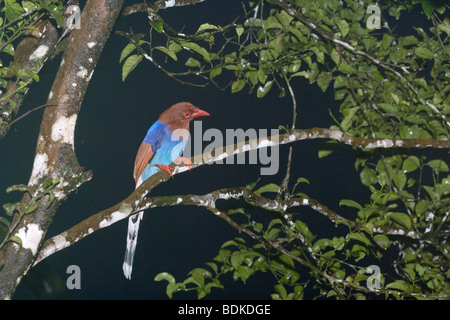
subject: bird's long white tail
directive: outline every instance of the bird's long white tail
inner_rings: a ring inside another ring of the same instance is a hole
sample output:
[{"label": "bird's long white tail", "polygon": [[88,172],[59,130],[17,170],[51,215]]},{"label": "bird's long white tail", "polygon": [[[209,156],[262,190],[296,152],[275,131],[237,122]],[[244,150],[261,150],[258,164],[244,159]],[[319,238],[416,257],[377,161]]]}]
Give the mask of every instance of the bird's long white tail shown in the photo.
[{"label": "bird's long white tail", "polygon": [[143,217],[144,212],[142,211],[137,213],[129,218],[128,227],[127,242],[125,254],[124,258],[123,269],[124,274],[127,279],[131,279],[131,276],[134,256],[136,248],[137,243],[137,239],[140,221]]}]

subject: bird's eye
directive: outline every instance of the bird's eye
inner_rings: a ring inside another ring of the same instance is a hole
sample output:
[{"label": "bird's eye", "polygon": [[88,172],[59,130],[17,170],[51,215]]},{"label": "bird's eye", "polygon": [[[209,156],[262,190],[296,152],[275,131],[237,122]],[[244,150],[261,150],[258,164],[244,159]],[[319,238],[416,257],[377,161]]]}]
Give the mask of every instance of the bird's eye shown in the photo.
[{"label": "bird's eye", "polygon": [[184,116],[186,119],[190,117],[192,115],[188,112],[184,114]]}]

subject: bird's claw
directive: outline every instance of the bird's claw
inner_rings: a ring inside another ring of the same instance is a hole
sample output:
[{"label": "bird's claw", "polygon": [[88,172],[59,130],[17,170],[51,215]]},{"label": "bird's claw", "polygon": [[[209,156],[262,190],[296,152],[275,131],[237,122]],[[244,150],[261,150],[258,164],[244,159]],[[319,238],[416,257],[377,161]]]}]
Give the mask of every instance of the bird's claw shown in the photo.
[{"label": "bird's claw", "polygon": [[190,159],[183,157],[177,157],[179,158],[175,159],[175,162],[181,162],[183,163],[189,167],[189,170],[191,170],[192,163]]},{"label": "bird's claw", "polygon": [[164,170],[169,173],[172,178],[173,178],[173,175],[172,170],[173,170],[170,166],[164,165],[157,164],[153,165],[155,166],[163,170]]}]

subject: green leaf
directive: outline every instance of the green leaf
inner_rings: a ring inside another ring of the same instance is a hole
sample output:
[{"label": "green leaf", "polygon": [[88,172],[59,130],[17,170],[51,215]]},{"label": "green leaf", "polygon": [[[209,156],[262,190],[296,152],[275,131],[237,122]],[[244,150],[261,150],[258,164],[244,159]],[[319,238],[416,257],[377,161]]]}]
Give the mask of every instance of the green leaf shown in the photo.
[{"label": "green leaf", "polygon": [[316,56],[317,60],[317,62],[321,63],[322,65],[324,62],[324,53],[317,47],[312,47],[310,50],[314,52]]},{"label": "green leaf", "polygon": [[163,23],[164,22],[160,21],[149,20],[149,23],[153,29],[154,29],[158,32],[161,33],[163,30]]},{"label": "green leaf", "polygon": [[390,103],[379,103],[378,106],[384,111],[388,113],[394,113],[398,111],[398,106],[395,105]]},{"label": "green leaf", "polygon": [[10,225],[10,221],[3,217],[0,217],[0,222],[1,222],[7,226],[9,229]]},{"label": "green leaf", "polygon": [[56,10],[49,10],[49,11],[57,23],[58,27],[61,27],[63,25],[64,21],[64,17],[60,11],[56,8]]},{"label": "green leaf", "polygon": [[218,268],[217,264],[216,264],[212,262],[208,262],[205,264],[212,268],[213,270],[217,275],[218,269]]},{"label": "green leaf", "polygon": [[212,79],[217,76],[221,74],[222,72],[222,68],[220,67],[215,67],[215,68],[211,70],[210,75],[210,79]]},{"label": "green leaf", "polygon": [[263,86],[259,86],[257,90],[257,97],[259,98],[263,98],[270,90],[272,86],[273,82],[274,81],[269,81]]},{"label": "green leaf", "polygon": [[333,247],[337,250],[341,250],[343,249],[345,245],[345,241],[344,237],[340,236],[342,237],[333,237],[332,241]]},{"label": "green leaf", "polygon": [[350,233],[348,237],[348,239],[351,239],[359,241],[367,245],[367,246],[371,246],[372,244],[370,240],[362,233],[356,232],[358,233]]},{"label": "green leaf", "polygon": [[21,246],[22,246],[22,242],[21,238],[20,238],[16,236],[13,235],[9,237],[9,241],[12,241],[20,245]]},{"label": "green leaf", "polygon": [[160,281],[165,280],[169,282],[171,284],[175,284],[175,278],[170,274],[166,272],[162,272],[162,273],[157,274],[154,279],[156,281]]},{"label": "green leaf", "polygon": [[427,211],[429,207],[429,202],[425,200],[423,200],[419,202],[415,205],[415,210],[416,214],[420,215]]},{"label": "green leaf", "polygon": [[354,119],[353,118],[356,113],[360,108],[358,107],[352,107],[348,112],[341,123],[341,127],[343,131],[347,131],[350,127],[351,124]]},{"label": "green leaf", "polygon": [[238,276],[241,280],[244,284],[248,278],[254,273],[254,269],[249,267],[246,265],[240,265],[235,272],[235,276]]},{"label": "green leaf", "polygon": [[205,23],[201,25],[200,26],[197,31],[196,33],[198,33],[205,30],[218,30],[219,28],[218,26],[207,23]]},{"label": "green leaf", "polygon": [[176,54],[177,53],[181,51],[182,49],[182,48],[177,42],[173,41],[172,40],[168,46],[168,49]]},{"label": "green leaf", "polygon": [[36,7],[37,9],[37,5],[34,3],[30,1],[22,1],[22,6],[25,10],[27,12],[35,9]]},{"label": "green leaf", "polygon": [[295,225],[300,232],[302,234],[307,237],[312,237],[313,235],[309,230],[308,226],[303,222],[299,220],[296,220],[295,223]]},{"label": "green leaf", "polygon": [[37,202],[33,199],[32,199],[24,213],[25,214],[29,214],[35,211],[38,207],[38,206]]},{"label": "green leaf", "polygon": [[273,183],[269,183],[269,184],[263,186],[259,188],[259,189],[255,191],[255,194],[260,195],[263,193],[268,192],[279,192],[280,186],[277,185]]},{"label": "green leaf", "polygon": [[21,203],[5,203],[4,205],[3,203],[3,208],[8,216],[12,216],[14,213],[14,212],[20,204]]},{"label": "green leaf", "polygon": [[403,172],[408,173],[415,171],[420,165],[420,160],[415,156],[410,156],[404,160],[402,166],[402,168]]},{"label": "green leaf", "polygon": [[374,170],[366,167],[362,169],[362,170],[360,173],[360,178],[362,183],[366,186],[370,186],[378,182],[376,174]]},{"label": "green leaf", "polygon": [[309,71],[308,72],[308,78],[310,83],[311,83],[315,80],[319,73],[319,68],[317,63],[315,62],[311,64],[311,67]]},{"label": "green leaf", "polygon": [[305,71],[299,71],[301,72],[297,72],[291,75],[291,78],[299,76],[301,76],[307,79],[309,78],[309,74]]},{"label": "green leaf", "polygon": [[192,57],[191,57],[186,61],[185,65],[189,67],[196,67],[200,68],[201,66],[201,62],[198,60]]},{"label": "green leaf", "polygon": [[291,73],[295,73],[300,69],[301,65],[301,60],[295,60],[289,65],[288,70],[288,72]]},{"label": "green leaf", "polygon": [[411,223],[412,225],[410,217],[406,214],[401,212],[389,212],[388,214],[388,218],[401,226],[407,229],[411,229]]},{"label": "green leaf", "polygon": [[235,29],[238,36],[239,37],[243,34],[244,30],[245,29],[241,26],[237,26],[236,29]]},{"label": "green leaf", "polygon": [[308,179],[307,181],[307,179],[303,177],[299,177],[296,182],[296,184],[303,183],[311,184],[310,183]]},{"label": "green leaf", "polygon": [[245,81],[241,79],[238,80],[232,83],[231,90],[232,93],[235,93],[241,91],[245,86]]},{"label": "green leaf", "polygon": [[210,55],[206,49],[195,43],[191,42],[181,41],[180,44],[182,47],[186,49],[186,48],[190,49],[195,52],[201,55],[206,62],[210,62]]},{"label": "green leaf", "polygon": [[275,289],[281,299],[284,300],[288,299],[288,298],[287,292],[283,285],[279,284],[278,284],[274,286]]},{"label": "green leaf", "polygon": [[2,51],[11,55],[12,56],[14,56],[14,52],[15,52],[14,46],[10,43],[6,45],[2,50]]},{"label": "green leaf", "polygon": [[347,35],[349,31],[349,26],[346,20],[345,20],[340,19],[336,21],[336,23],[339,29],[343,39],[344,38],[347,36]]},{"label": "green leaf", "polygon": [[259,80],[261,84],[265,84],[268,76],[267,75],[264,71],[263,68],[259,68],[257,72],[257,74],[258,80]]},{"label": "green leaf", "polygon": [[374,240],[381,248],[386,249],[390,246],[391,242],[387,236],[383,234],[378,234],[373,237]]},{"label": "green leaf", "polygon": [[362,210],[363,209],[361,205],[356,202],[352,200],[346,199],[344,199],[339,202],[339,206],[345,205],[346,206],[356,208],[360,210]]},{"label": "green leaf", "polygon": [[427,48],[423,47],[417,47],[415,50],[416,55],[420,57],[420,58],[427,59],[432,59],[434,58],[434,54]]},{"label": "green leaf", "polygon": [[245,256],[246,255],[241,252],[236,252],[238,253],[234,253],[230,258],[231,266],[232,264],[233,268],[237,270],[240,265],[241,265],[244,260]]},{"label": "green leaf", "polygon": [[345,62],[341,62],[343,63],[339,64],[338,69],[341,72],[345,74],[349,74],[350,75],[355,73],[357,71],[354,68]]},{"label": "green leaf", "polygon": [[157,46],[153,48],[156,49],[157,49],[163,52],[169,56],[175,61],[177,61],[177,57],[175,53],[175,52],[172,51],[165,47],[161,46]]},{"label": "green leaf", "polygon": [[205,278],[211,278],[211,273],[207,270],[203,268],[196,268],[189,272],[189,273],[196,282],[201,285],[204,285],[205,281]]},{"label": "green leaf", "polygon": [[318,156],[319,159],[323,158],[329,155],[333,152],[336,147],[337,143],[334,141],[327,141],[324,143],[319,147]]},{"label": "green leaf", "polygon": [[264,22],[264,26],[266,30],[271,29],[282,29],[283,27],[274,16],[269,16]]},{"label": "green leaf", "polygon": [[450,36],[450,20],[446,18],[442,24],[438,24],[438,29],[444,32],[449,36]]},{"label": "green leaf", "polygon": [[407,290],[405,286],[405,281],[403,280],[397,280],[395,281],[390,283],[385,286],[385,289],[394,289],[402,291],[406,291]]},{"label": "green leaf", "polygon": [[277,239],[278,236],[281,230],[278,228],[271,228],[267,233],[267,240],[272,241],[276,239]]},{"label": "green leaf", "polygon": [[422,0],[421,2],[422,8],[428,19],[430,19],[431,16],[436,7],[436,5],[433,0]]},{"label": "green leaf", "polygon": [[407,177],[405,173],[402,171],[398,171],[395,173],[394,171],[392,174],[392,180],[399,190],[403,190],[403,189],[405,186],[407,181]]},{"label": "green leaf", "polygon": [[317,240],[312,247],[313,252],[317,253],[318,251],[327,247],[328,247],[332,246],[332,242],[331,240],[326,238],[322,238],[322,239]]},{"label": "green leaf", "polygon": [[440,172],[448,172],[449,170],[447,163],[442,160],[438,159],[434,160],[432,160],[426,163],[425,165],[426,165],[433,169],[437,175]]},{"label": "green leaf", "polygon": [[130,43],[125,46],[126,47],[122,50],[121,55],[119,60],[119,64],[120,63],[132,52],[136,49],[136,46],[132,43]]},{"label": "green leaf", "polygon": [[285,11],[284,10],[277,14],[276,15],[277,18],[284,27],[288,27],[294,18],[295,17],[293,17]]},{"label": "green leaf", "polygon": [[351,249],[351,254],[355,257],[355,261],[359,261],[365,257],[369,252],[369,249],[364,246],[362,246],[359,244],[354,244]]},{"label": "green leaf", "polygon": [[245,245],[245,240],[243,238],[237,237],[236,238],[225,242],[225,243],[222,244],[221,248],[224,248],[231,245],[235,246],[239,248],[243,245]]},{"label": "green leaf", "polygon": [[14,185],[10,186],[6,189],[6,193],[9,193],[15,191],[28,192],[28,186],[23,184],[17,184],[19,185]]},{"label": "green leaf", "polygon": [[329,84],[332,79],[332,77],[331,73],[327,72],[321,72],[317,78],[317,83],[321,90],[324,92],[327,90]]},{"label": "green leaf", "polygon": [[334,61],[336,65],[339,65],[340,61],[340,56],[337,50],[333,48],[331,52],[331,57],[333,61]]},{"label": "green leaf", "polygon": [[129,57],[128,57],[124,63],[123,65],[122,72],[122,81],[125,81],[126,78],[129,74],[142,60],[143,56],[141,55],[133,55]]}]

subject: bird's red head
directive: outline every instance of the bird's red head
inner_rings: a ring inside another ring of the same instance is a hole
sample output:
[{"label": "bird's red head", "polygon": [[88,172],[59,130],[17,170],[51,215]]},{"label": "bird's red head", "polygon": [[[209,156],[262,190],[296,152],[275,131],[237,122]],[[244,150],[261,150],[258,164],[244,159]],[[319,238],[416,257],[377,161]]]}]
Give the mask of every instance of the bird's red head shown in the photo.
[{"label": "bird's red head", "polygon": [[173,130],[181,128],[188,129],[190,121],[197,117],[205,116],[209,116],[209,113],[193,105],[189,102],[180,102],[175,104],[163,112],[160,116],[158,120],[165,124],[170,125]]}]

